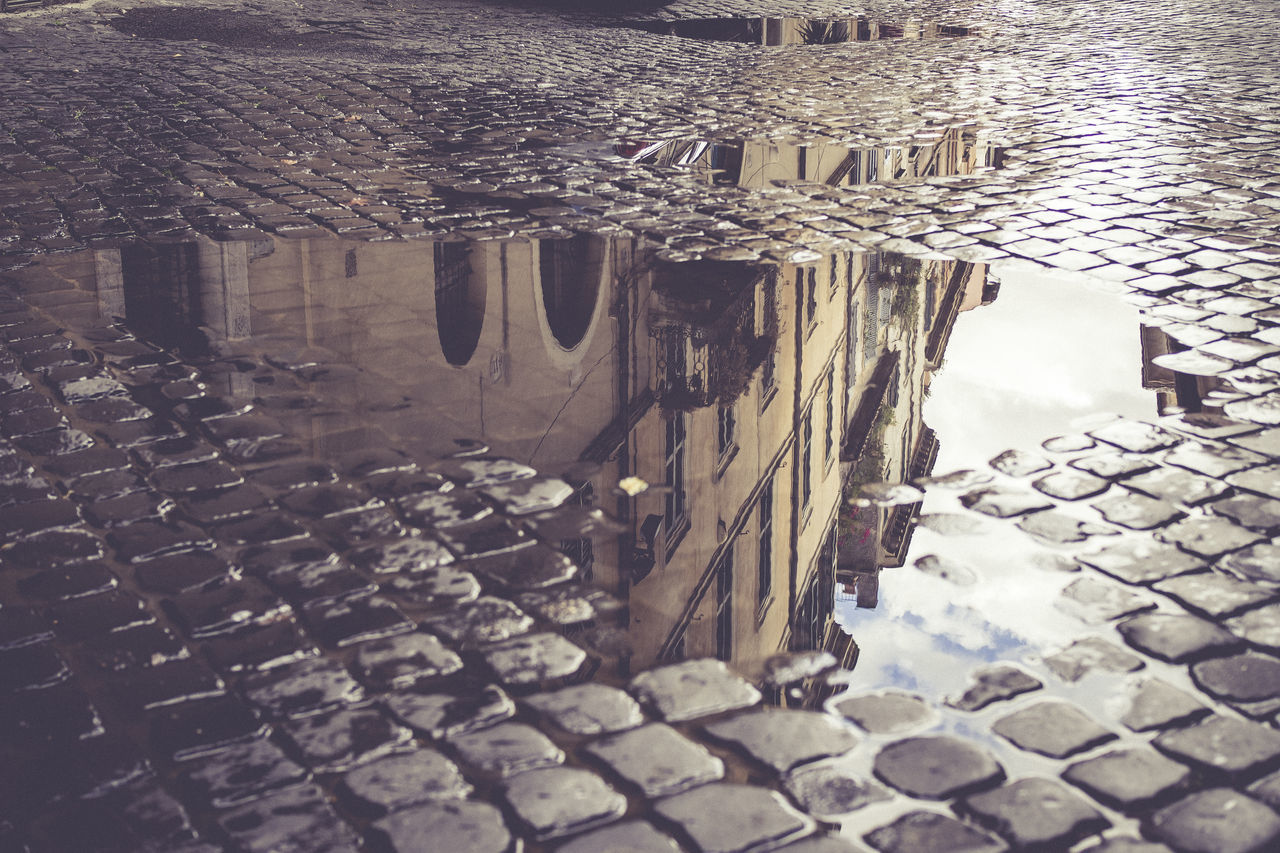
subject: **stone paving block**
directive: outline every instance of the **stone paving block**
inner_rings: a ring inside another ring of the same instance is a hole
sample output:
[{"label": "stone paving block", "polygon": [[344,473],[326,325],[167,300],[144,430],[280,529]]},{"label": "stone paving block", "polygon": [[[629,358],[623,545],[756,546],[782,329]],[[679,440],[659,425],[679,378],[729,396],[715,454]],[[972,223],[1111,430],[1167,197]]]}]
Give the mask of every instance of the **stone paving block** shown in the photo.
[{"label": "stone paving block", "polygon": [[1181,517],[1183,513],[1174,505],[1169,502],[1136,494],[1117,494],[1095,501],[1091,504],[1108,522],[1136,530],[1148,530],[1165,525]]},{"label": "stone paving block", "polygon": [[1256,703],[1280,698],[1280,658],[1252,651],[1248,651],[1229,657],[1222,657],[1198,663],[1191,667],[1192,678],[1201,689],[1213,696],[1226,701],[1242,703]]},{"label": "stone paving block", "polygon": [[440,753],[430,749],[419,749],[414,751],[385,757],[348,771],[342,778],[339,789],[340,797],[358,811],[377,817],[421,803],[436,800],[460,800],[466,797],[472,790],[454,763]]},{"label": "stone paving block", "polygon": [[892,796],[887,789],[840,766],[835,762],[819,762],[800,767],[787,774],[785,781],[786,789],[800,806],[808,813],[823,820],[835,820],[840,816],[872,804],[889,800]]},{"label": "stone paving block", "polygon": [[1055,758],[1063,758],[1095,747],[1116,738],[1115,734],[1104,728],[1073,704],[1057,701],[1042,701],[998,719],[992,726],[994,732],[1014,743],[1018,747]]},{"label": "stone paving block", "polygon": [[912,811],[892,822],[865,835],[865,839],[875,848],[886,853],[953,853],[958,850],[967,853],[997,853],[1010,849],[1002,840],[982,830],[943,814],[926,811]]},{"label": "stone paving block", "polygon": [[468,606],[425,620],[424,626],[448,640],[458,644],[471,645],[499,642],[527,632],[534,626],[534,620],[509,601],[492,596],[482,596]]},{"label": "stone paving block", "polygon": [[1201,504],[1223,494],[1229,487],[1218,479],[1193,473],[1180,468],[1162,467],[1128,478],[1124,483],[1125,488],[1168,502],[1190,506]]},{"label": "stone paving block", "polygon": [[1225,555],[1219,562],[1219,567],[1244,580],[1257,581],[1266,584],[1280,584],[1280,544],[1267,542],[1256,544],[1237,552]]},{"label": "stone paving block", "polygon": [[965,507],[982,514],[998,518],[1011,518],[1051,508],[1052,503],[1033,493],[1004,487],[992,486],[969,492],[961,497],[961,502]]},{"label": "stone paving block", "polygon": [[558,765],[564,762],[564,752],[542,733],[527,724],[511,722],[501,722],[491,727],[453,735],[448,739],[465,764],[479,771],[506,778],[524,771]]},{"label": "stone paving block", "polygon": [[1280,594],[1276,590],[1216,572],[1207,572],[1171,578],[1155,584],[1152,589],[1170,596],[1193,612],[1210,619],[1221,620],[1274,601]]},{"label": "stone paving block", "polygon": [[1110,487],[1109,481],[1101,477],[1077,471],[1061,469],[1035,480],[1032,484],[1037,490],[1049,496],[1063,500],[1080,500],[1101,494]]},{"label": "stone paving block", "polygon": [[1158,426],[1131,420],[1118,420],[1101,428],[1093,430],[1088,433],[1092,438],[1117,446],[1126,451],[1138,453],[1145,453],[1173,446],[1181,441],[1177,435]]},{"label": "stone paving block", "polygon": [[915,737],[896,742],[881,749],[874,762],[874,774],[882,781],[912,796],[933,799],[946,799],[996,784],[1004,779],[1004,769],[985,751],[965,741],[945,735]]},{"label": "stone paving block", "polygon": [[579,768],[558,767],[521,773],[506,784],[504,795],[511,808],[537,840],[560,837],[615,820],[626,811],[626,798],[611,788],[599,776]]},{"label": "stone paving block", "polygon": [[402,853],[432,849],[473,851],[477,853],[506,853],[510,848],[512,837],[498,809],[486,803],[471,801],[425,802],[393,813],[374,822],[371,830],[391,852]]},{"label": "stone paving block", "polygon": [[1044,663],[1059,678],[1068,683],[1076,682],[1095,670],[1117,673],[1133,672],[1144,667],[1145,663],[1142,659],[1099,637],[1087,637],[1073,643],[1064,649],[1044,658]]},{"label": "stone paving block", "polygon": [[559,634],[547,633],[538,633],[520,637],[487,647],[484,651],[485,660],[503,684],[531,684],[569,677],[581,670],[588,659],[584,651]]},{"label": "stone paving block", "polygon": [[364,689],[339,662],[327,659],[312,659],[289,664],[246,677],[242,685],[247,698],[265,713],[276,718],[303,716],[323,710],[357,702],[364,697]]},{"label": "stone paving block", "polygon": [[635,700],[623,691],[600,683],[590,682],[578,685],[572,685],[553,692],[537,693],[522,699],[523,703],[533,708],[566,732],[581,735],[591,735],[621,731],[632,728],[644,722],[644,716]]},{"label": "stone paving block", "polygon": [[1161,843],[1145,841],[1134,838],[1117,836],[1103,840],[1098,844],[1084,848],[1080,853],[1174,853],[1173,849]]},{"label": "stone paving block", "polygon": [[1176,522],[1156,533],[1157,537],[1173,544],[1184,550],[1207,559],[1212,559],[1254,544],[1262,538],[1260,534],[1235,524],[1228,519],[1214,516],[1186,518]]},{"label": "stone paving block", "polygon": [[420,693],[402,692],[387,696],[384,701],[388,709],[399,719],[420,733],[437,740],[479,730],[506,720],[515,714],[516,709],[513,701],[499,686],[489,685],[480,688],[454,692]]},{"label": "stone paving block", "polygon": [[1121,718],[1122,724],[1135,731],[1147,731],[1181,725],[1209,714],[1210,709],[1193,696],[1158,679],[1148,678],[1138,683],[1129,694],[1129,706]]},{"label": "stone paving block", "polygon": [[1166,842],[1180,850],[1212,850],[1221,853],[1258,853],[1271,847],[1280,835],[1280,817],[1265,805],[1241,793],[1223,788],[1217,788],[1195,793],[1151,815],[1146,830],[1157,839]]},{"label": "stone paving block", "polygon": [[1229,484],[1245,491],[1259,494],[1274,499],[1280,499],[1280,465],[1273,464],[1250,469],[1227,476],[1226,480]]},{"label": "stone paving block", "polygon": [[1109,581],[1087,576],[1074,580],[1062,591],[1061,596],[1055,603],[1058,608],[1078,616],[1086,622],[1100,623],[1145,610],[1153,609],[1156,605],[1155,599],[1148,594],[1133,592]]},{"label": "stone paving block", "polygon": [[357,765],[364,764],[396,751],[407,749],[411,745],[412,731],[396,723],[377,708],[341,709],[283,722],[279,728],[293,745],[303,762],[315,772],[343,772]]},{"label": "stone paving block", "polygon": [[1015,666],[1008,664],[998,664],[978,670],[971,675],[972,684],[959,698],[948,698],[947,705],[965,711],[978,711],[997,701],[1004,701],[1019,695],[1041,689],[1044,685],[1038,679]]},{"label": "stone paving block", "polygon": [[727,853],[778,844],[790,838],[801,836],[811,831],[814,824],[790,806],[780,794],[763,788],[733,783],[715,782],[660,801],[653,806],[660,816],[682,830],[702,853]]},{"label": "stone paving block", "polygon": [[323,850],[327,853],[355,853],[359,848],[359,840],[354,830],[339,817],[318,787],[304,786],[267,795],[250,803],[228,811],[220,816],[219,825],[247,853],[300,853]]},{"label": "stone paving block", "polygon": [[186,785],[198,800],[219,807],[226,807],[250,801],[269,791],[300,784],[309,778],[309,773],[305,767],[293,761],[275,744],[265,738],[228,746],[209,755],[183,763],[181,774]]},{"label": "stone paving block", "polygon": [[464,666],[460,657],[434,637],[420,633],[410,633],[362,643],[356,647],[355,668],[364,681],[376,689],[387,690],[401,689],[419,681],[443,677],[457,672]]},{"label": "stone paving block", "polygon": [[1251,645],[1269,650],[1280,651],[1280,604],[1270,604],[1246,612],[1239,616],[1226,620],[1224,624],[1233,634],[1243,639]]},{"label": "stone paving block", "polygon": [[839,755],[853,748],[858,742],[850,727],[835,716],[821,712],[785,709],[768,710],[762,709],[740,714],[708,725],[704,729],[715,739],[732,742],[753,758],[780,773],[816,759]]},{"label": "stone paving block", "polygon": [[1239,638],[1213,622],[1185,614],[1147,613],[1132,617],[1118,624],[1117,628],[1130,646],[1159,659],[1173,663],[1186,663],[1205,658],[1226,655],[1238,649],[1241,644]]},{"label": "stone paving block", "polygon": [[720,661],[712,659],[700,659],[653,669],[632,679],[631,690],[642,702],[652,707],[661,718],[670,722],[681,722],[716,713],[753,706],[761,700],[759,692],[744,680],[734,674]]},{"label": "stone paving block", "polygon": [[1275,501],[1253,494],[1241,493],[1234,496],[1213,502],[1205,506],[1209,511],[1226,517],[1247,528],[1262,533],[1271,533],[1280,527],[1280,508]]},{"label": "stone paving block", "polygon": [[617,823],[576,837],[557,849],[557,853],[597,853],[604,850],[628,851],[632,853],[680,853],[680,848],[671,837],[659,831],[645,820],[630,820]]},{"label": "stone paving block", "polygon": [[654,723],[594,741],[583,748],[583,752],[596,758],[650,799],[681,792],[697,785],[719,780],[724,777],[724,763],[699,744],[686,738],[665,724]]},{"label": "stone paving block", "polygon": [[1234,780],[1248,780],[1256,777],[1280,764],[1280,733],[1265,725],[1218,714],[1214,714],[1186,729],[1176,729],[1163,732],[1154,739],[1153,745],[1170,756],[1206,773]]},{"label": "stone paving block", "polygon": [[845,699],[836,704],[835,709],[863,729],[874,734],[895,734],[911,730],[935,719],[936,715],[925,701],[918,696],[892,691],[878,694],[871,694]]},{"label": "stone paving block", "polygon": [[1062,775],[1065,780],[1078,787],[1105,805],[1129,813],[1143,811],[1168,801],[1188,786],[1192,776],[1187,767],[1146,748],[1113,750],[1093,758],[1071,764]]},{"label": "stone paving block", "polygon": [[960,804],[961,810],[982,824],[996,831],[1018,847],[1024,849],[1063,848],[1107,828],[1111,823],[1084,799],[1059,783],[1043,778],[1029,778],[1010,783],[994,790],[965,797]]}]

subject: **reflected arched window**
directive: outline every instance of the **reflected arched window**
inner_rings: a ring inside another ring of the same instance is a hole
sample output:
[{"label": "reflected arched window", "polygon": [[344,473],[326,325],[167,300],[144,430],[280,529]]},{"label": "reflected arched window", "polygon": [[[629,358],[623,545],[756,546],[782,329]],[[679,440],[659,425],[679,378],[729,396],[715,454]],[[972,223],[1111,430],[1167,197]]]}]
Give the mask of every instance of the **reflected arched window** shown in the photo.
[{"label": "reflected arched window", "polygon": [[590,256],[590,237],[581,236],[564,240],[546,241],[542,243],[539,262],[544,307],[548,324],[557,343],[565,349],[572,349],[580,343],[585,335],[594,312],[600,284],[600,270]]},{"label": "reflected arched window", "polygon": [[485,292],[483,280],[473,282],[469,258],[470,246],[466,243],[439,243],[434,246],[434,269],[436,320],[442,350],[447,361],[454,365],[465,365],[473,355],[478,344],[485,310]]}]

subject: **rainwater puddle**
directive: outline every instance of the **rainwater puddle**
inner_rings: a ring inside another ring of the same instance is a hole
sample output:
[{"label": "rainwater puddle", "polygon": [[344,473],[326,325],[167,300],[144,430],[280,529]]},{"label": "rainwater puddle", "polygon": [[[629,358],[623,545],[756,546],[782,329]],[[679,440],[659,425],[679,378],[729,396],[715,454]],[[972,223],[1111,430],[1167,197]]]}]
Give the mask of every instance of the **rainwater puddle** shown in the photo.
[{"label": "rainwater puddle", "polygon": [[799,180],[838,186],[889,184],[938,177],[968,175],[1001,167],[1004,158],[1002,149],[962,128],[950,128],[938,132],[936,141],[900,146],[853,148],[833,143],[804,143],[762,139],[722,142],[683,139],[654,141],[629,141],[587,149],[592,153],[617,156],[632,162],[672,167],[698,175],[708,183],[747,187],[757,189],[772,186],[777,182]]},{"label": "rainwater puddle", "polygon": [[875,21],[862,16],[824,18],[782,17],[688,19],[679,21],[645,22],[633,25],[640,29],[689,38],[775,46],[831,44],[889,39],[927,39],[975,35],[978,28],[943,24],[912,18],[901,24]]}]

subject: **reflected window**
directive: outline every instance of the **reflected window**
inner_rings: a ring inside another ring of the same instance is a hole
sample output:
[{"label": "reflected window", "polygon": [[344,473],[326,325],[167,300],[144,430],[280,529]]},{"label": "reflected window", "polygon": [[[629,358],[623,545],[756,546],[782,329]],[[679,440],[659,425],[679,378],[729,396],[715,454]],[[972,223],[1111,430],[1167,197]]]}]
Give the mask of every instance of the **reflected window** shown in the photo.
[{"label": "reflected window", "polygon": [[800,281],[796,282],[804,294],[805,303],[804,308],[806,325],[811,328],[816,320],[816,310],[817,306],[816,295],[816,268],[810,268],[807,272],[803,288]]},{"label": "reflected window", "polygon": [[435,302],[438,332],[443,353],[450,364],[461,366],[469,361],[478,344],[484,315],[485,297],[483,282],[472,282],[470,261],[470,245],[466,243],[438,243],[434,245]]},{"label": "reflected window", "polygon": [[731,543],[722,555],[716,574],[715,626],[716,630],[716,656],[722,660],[728,661],[732,655],[733,632],[733,547]]},{"label": "reflected window", "polygon": [[[770,402],[776,389],[776,354],[777,346],[775,341],[770,346],[762,365],[760,393],[762,410]],[[768,330],[774,328],[777,313],[776,292],[776,279],[771,275],[764,283],[762,305],[761,336],[765,335]]]},{"label": "reflected window", "polygon": [[594,275],[589,256],[590,237],[580,236],[569,239],[542,242],[539,256],[540,276],[546,318],[555,339],[564,349],[571,349],[579,344],[585,335],[594,312],[600,283],[598,275]]},{"label": "reflected window", "polygon": [[684,390],[687,372],[685,342],[684,337],[673,330],[663,336],[663,380],[664,389],[668,395],[674,394]]},{"label": "reflected window", "polygon": [[723,461],[726,456],[735,448],[736,415],[734,407],[731,405],[719,407],[717,421],[717,449],[719,458]]},{"label": "reflected window", "polygon": [[682,412],[673,412],[666,421],[664,454],[666,482],[668,490],[665,496],[664,520],[669,542],[678,534],[686,519],[687,508],[684,483],[685,471],[686,415]]},{"label": "reflected window", "polygon": [[835,424],[834,395],[834,385],[835,371],[834,364],[830,364],[827,369],[825,383],[826,381],[824,451],[824,462],[829,466],[833,459]]},{"label": "reflected window", "polygon": [[[580,569],[579,577],[584,581],[589,581],[593,580],[594,551],[592,538],[579,538],[560,541],[560,550],[568,556]],[[590,506],[594,505],[594,485],[588,481],[578,488],[566,505]]]},{"label": "reflected window", "polygon": [[763,606],[769,599],[772,592],[773,550],[774,484],[771,478],[763,487],[758,506],[758,581],[757,592],[758,606]]},{"label": "reflected window", "polygon": [[807,510],[810,504],[812,481],[811,460],[812,428],[812,405],[804,414],[801,432],[800,453],[801,504],[802,508]]}]

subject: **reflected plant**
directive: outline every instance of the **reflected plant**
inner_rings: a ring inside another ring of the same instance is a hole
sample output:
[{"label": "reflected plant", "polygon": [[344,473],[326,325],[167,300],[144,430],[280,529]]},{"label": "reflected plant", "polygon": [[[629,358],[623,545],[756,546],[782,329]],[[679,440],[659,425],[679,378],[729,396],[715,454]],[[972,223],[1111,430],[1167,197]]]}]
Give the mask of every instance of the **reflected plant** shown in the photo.
[{"label": "reflected plant", "polygon": [[831,21],[809,20],[804,22],[800,28],[801,42],[806,45],[829,44],[835,44],[849,41],[849,30],[847,22],[837,21]]}]

